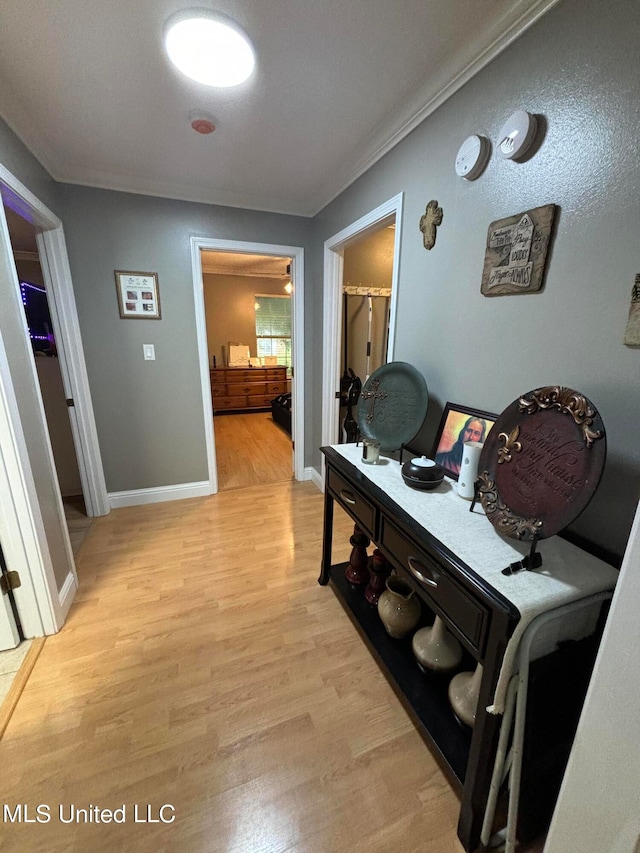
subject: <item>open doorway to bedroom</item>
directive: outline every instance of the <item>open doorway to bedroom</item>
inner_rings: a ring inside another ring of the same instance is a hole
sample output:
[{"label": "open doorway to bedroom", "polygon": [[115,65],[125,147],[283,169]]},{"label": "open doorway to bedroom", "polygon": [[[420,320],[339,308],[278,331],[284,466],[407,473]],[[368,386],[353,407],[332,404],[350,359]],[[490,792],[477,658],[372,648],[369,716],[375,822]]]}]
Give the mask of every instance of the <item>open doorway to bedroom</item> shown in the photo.
[{"label": "open doorway to bedroom", "polygon": [[292,414],[292,365],[293,353],[291,257],[250,253],[201,250],[201,257],[205,318],[219,491],[280,482],[293,477]]},{"label": "open doorway to bedroom", "polygon": [[43,405],[72,551],[76,555],[93,522],[87,513],[77,455],[69,417],[69,410],[58,355],[57,343],[51,318],[51,309],[36,238],[37,232],[33,224],[4,204],[4,208],[31,348],[33,354]]}]

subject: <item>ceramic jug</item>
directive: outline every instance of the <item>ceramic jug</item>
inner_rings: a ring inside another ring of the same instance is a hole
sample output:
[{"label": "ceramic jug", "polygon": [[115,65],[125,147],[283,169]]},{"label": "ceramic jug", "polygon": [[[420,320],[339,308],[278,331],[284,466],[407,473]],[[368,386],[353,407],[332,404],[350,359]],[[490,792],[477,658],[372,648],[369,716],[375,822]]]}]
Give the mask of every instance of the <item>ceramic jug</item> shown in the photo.
[{"label": "ceramic jug", "polygon": [[378,610],[380,617],[387,632],[391,637],[401,638],[407,635],[419,622],[421,611],[420,603],[411,586],[404,580],[396,576],[391,576],[386,581],[386,589],[381,595],[378,602]]}]

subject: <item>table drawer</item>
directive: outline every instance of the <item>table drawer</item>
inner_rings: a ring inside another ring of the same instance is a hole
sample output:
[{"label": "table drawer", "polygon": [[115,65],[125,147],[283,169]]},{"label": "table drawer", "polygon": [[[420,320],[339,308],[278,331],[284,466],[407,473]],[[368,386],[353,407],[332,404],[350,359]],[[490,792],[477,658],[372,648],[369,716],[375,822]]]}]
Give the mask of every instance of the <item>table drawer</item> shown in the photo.
[{"label": "table drawer", "polygon": [[331,468],[327,469],[327,488],[339,503],[371,539],[375,539],[375,508],[372,503]]},{"label": "table drawer", "polygon": [[452,570],[443,565],[423,548],[408,537],[383,516],[381,524],[380,546],[391,561],[413,580],[413,584],[440,615],[448,620],[448,626],[464,643],[473,652],[482,658],[489,622],[489,610],[457,581],[452,574]]}]

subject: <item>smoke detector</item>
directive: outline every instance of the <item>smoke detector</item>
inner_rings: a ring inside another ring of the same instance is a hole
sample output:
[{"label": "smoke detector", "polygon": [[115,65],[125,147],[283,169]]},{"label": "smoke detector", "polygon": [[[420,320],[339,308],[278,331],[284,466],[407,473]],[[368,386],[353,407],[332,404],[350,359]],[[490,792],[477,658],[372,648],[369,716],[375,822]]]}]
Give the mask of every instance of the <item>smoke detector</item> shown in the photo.
[{"label": "smoke detector", "polygon": [[191,111],[189,114],[189,121],[193,130],[200,134],[207,135],[212,133],[215,131],[216,127],[214,118],[210,114],[199,111]]}]

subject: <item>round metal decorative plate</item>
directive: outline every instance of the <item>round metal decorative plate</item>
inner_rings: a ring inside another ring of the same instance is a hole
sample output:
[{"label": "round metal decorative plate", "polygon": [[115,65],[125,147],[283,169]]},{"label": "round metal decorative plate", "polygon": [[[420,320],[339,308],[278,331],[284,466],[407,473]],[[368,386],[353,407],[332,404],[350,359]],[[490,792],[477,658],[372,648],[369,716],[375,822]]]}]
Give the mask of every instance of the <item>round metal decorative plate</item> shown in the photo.
[{"label": "round metal decorative plate", "polygon": [[570,524],[585,508],[598,486],[606,456],[606,439],[604,426],[596,409],[586,397],[571,389],[558,386],[548,386],[528,392],[512,403],[497,419],[485,442],[480,458],[478,470],[479,496],[487,516],[500,533],[521,540],[543,539],[552,536]]},{"label": "round metal decorative plate", "polygon": [[428,389],[424,378],[414,366],[404,362],[390,362],[375,370],[363,386],[358,405],[357,421],[361,436],[379,441],[383,450],[397,450],[415,436],[424,422],[428,405]]}]

